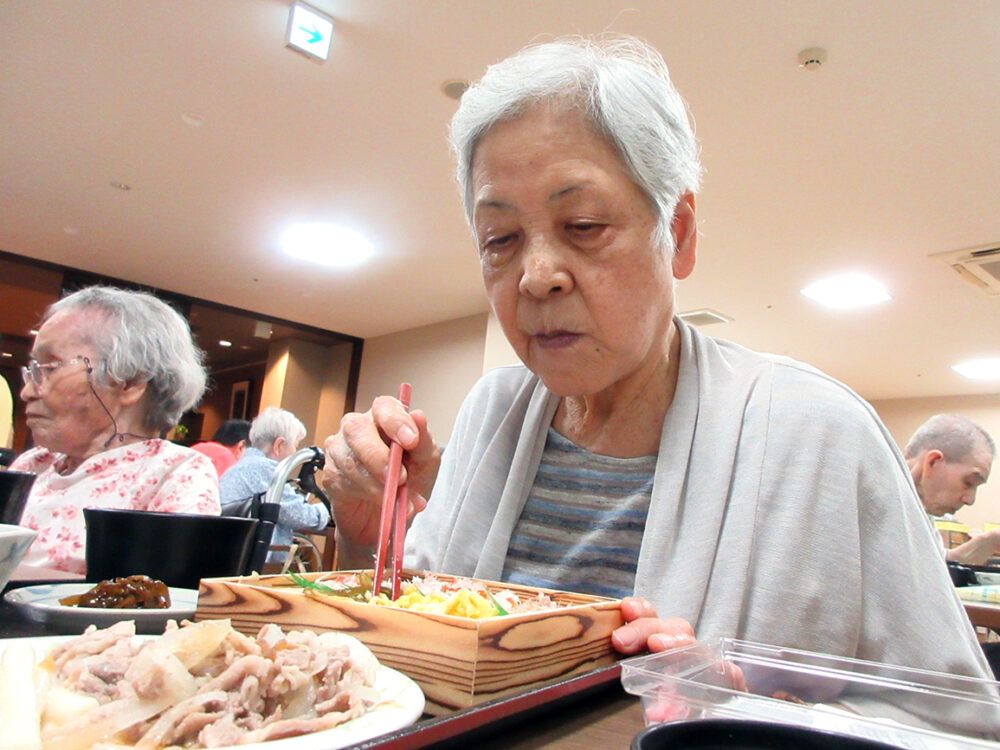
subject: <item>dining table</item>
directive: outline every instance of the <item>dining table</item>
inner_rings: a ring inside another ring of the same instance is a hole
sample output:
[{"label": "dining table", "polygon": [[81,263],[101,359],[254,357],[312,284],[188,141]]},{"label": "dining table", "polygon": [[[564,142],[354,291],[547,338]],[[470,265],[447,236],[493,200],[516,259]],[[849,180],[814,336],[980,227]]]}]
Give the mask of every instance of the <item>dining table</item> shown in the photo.
[{"label": "dining table", "polygon": [[[633,739],[644,727],[642,704],[638,698],[625,692],[621,685],[619,665],[615,664],[530,686],[517,694],[504,696],[470,707],[435,716],[425,715],[412,725],[351,746],[355,750],[408,750],[412,748],[436,748],[440,750],[474,747],[478,750],[549,748],[553,750],[609,750],[629,747]],[[56,627],[27,619],[16,607],[0,596],[0,638],[36,637],[67,634]],[[24,585],[82,580],[82,577],[55,571],[18,569],[5,591]]]}]

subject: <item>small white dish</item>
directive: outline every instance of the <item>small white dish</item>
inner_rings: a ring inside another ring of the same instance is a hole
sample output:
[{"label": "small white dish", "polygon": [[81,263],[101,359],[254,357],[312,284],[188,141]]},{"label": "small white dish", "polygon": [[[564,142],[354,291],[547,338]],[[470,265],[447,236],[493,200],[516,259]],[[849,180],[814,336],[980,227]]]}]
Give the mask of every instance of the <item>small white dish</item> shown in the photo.
[{"label": "small white dish", "polygon": [[[365,714],[333,728],[298,736],[272,740],[266,742],[216,748],[215,750],[339,750],[411,725],[422,716],[425,704],[425,698],[419,686],[410,678],[395,670],[380,664],[376,673],[375,687],[379,701]],[[31,645],[39,661],[55,646],[70,640],[71,636],[47,636],[44,637],[0,639],[0,658],[7,646],[12,643],[26,643]]]},{"label": "small white dish", "polygon": [[4,587],[8,582],[16,569],[20,561],[32,543],[37,533],[34,529],[8,524],[0,524],[0,588]]},{"label": "small white dish", "polygon": [[161,634],[168,619],[192,619],[197,607],[198,592],[192,589],[170,588],[171,607],[163,609],[101,609],[62,605],[59,600],[68,596],[84,593],[94,587],[95,583],[55,583],[30,586],[12,589],[5,594],[5,600],[18,609],[30,620],[44,624],[70,634],[80,634],[91,623],[102,629],[122,620],[135,620],[137,633]]}]

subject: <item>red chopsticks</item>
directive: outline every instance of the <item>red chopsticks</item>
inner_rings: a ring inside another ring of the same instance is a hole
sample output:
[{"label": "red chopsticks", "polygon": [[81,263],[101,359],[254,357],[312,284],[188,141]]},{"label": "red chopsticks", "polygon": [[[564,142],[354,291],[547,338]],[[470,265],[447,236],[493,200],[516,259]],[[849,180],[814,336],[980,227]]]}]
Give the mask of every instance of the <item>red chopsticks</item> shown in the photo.
[{"label": "red chopsticks", "polygon": [[[398,485],[403,449],[396,441],[391,441],[389,465],[383,493],[378,543],[373,574],[373,597],[379,596],[388,550],[390,533],[393,541],[392,547],[391,598],[396,599],[400,594],[400,581],[408,504],[407,487]],[[399,400],[405,408],[409,409],[412,387],[407,383],[402,383],[399,390]]]}]

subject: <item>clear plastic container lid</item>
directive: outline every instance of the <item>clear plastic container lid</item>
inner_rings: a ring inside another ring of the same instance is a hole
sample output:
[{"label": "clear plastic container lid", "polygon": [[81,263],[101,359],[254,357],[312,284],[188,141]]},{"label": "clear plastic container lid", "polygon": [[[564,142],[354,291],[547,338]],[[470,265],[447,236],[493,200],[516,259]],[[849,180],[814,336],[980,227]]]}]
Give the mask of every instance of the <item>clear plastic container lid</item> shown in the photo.
[{"label": "clear plastic container lid", "polygon": [[626,691],[642,698],[646,724],[705,718],[732,718],[793,724],[884,742],[904,748],[999,748],[1000,733],[1000,684],[992,681],[888,665],[724,638],[691,646],[621,661],[622,683]]}]

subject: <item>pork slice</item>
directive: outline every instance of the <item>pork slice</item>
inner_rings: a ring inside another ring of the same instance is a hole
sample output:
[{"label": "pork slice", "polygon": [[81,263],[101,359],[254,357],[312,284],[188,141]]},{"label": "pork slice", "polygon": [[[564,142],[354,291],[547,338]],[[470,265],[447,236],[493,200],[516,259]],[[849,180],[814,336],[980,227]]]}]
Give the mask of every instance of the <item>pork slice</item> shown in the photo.
[{"label": "pork slice", "polygon": [[217,675],[240,657],[249,655],[260,656],[263,652],[258,643],[237,631],[231,630],[226,636],[216,653],[206,658],[190,670],[194,676]]},{"label": "pork slice", "polygon": [[62,686],[70,690],[97,698],[101,702],[118,698],[123,677],[128,664],[128,658],[115,653],[121,650],[113,646],[105,654],[81,656],[65,661],[62,666],[54,675],[55,680]]},{"label": "pork slice", "polygon": [[266,702],[259,675],[247,674],[239,686],[238,695],[230,694],[239,701],[239,705],[244,706],[249,711],[259,713],[264,713]]},{"label": "pork slice", "polygon": [[227,636],[224,642],[227,647],[238,653],[260,655],[262,646],[253,639],[234,629]]},{"label": "pork slice", "polygon": [[[197,714],[218,713],[226,706],[227,696],[224,690],[213,690],[194,695],[178,703],[164,711],[159,715],[135,746],[137,750],[143,750],[184,744],[184,738],[177,732],[177,728],[189,717]],[[202,723],[199,730],[206,724]]]},{"label": "pork slice", "polygon": [[282,702],[286,695],[298,693],[308,687],[313,680],[312,675],[304,671],[301,666],[293,659],[285,658],[285,652],[279,652],[274,659],[274,671],[271,679],[267,685],[264,693],[265,699],[271,702]]},{"label": "pork slice", "polygon": [[174,726],[172,736],[169,738],[172,744],[184,746],[189,745],[199,737],[204,728],[222,720],[231,720],[231,716],[223,711],[195,711],[185,716]]},{"label": "pork slice", "polygon": [[57,674],[68,663],[79,658],[101,654],[113,646],[123,641],[130,641],[135,634],[135,621],[127,620],[116,623],[110,627],[99,630],[89,626],[80,637],[54,647],[49,655]]},{"label": "pork slice", "polygon": [[72,674],[63,676],[59,680],[61,686],[78,693],[96,698],[101,704],[118,698],[118,681],[110,682],[96,675],[88,669],[82,669]]},{"label": "pork slice", "polygon": [[128,667],[129,663],[128,658],[115,655],[96,661],[88,662],[88,669],[93,676],[107,684],[112,684],[116,683],[123,678]]},{"label": "pork slice", "polygon": [[260,729],[244,734],[238,744],[249,744],[303,735],[332,728],[360,715],[365,709],[355,708],[343,713],[329,713],[319,717],[311,718],[298,718],[275,721],[267,724]]},{"label": "pork slice", "polygon": [[222,715],[216,721],[203,727],[198,736],[198,743],[205,748],[227,747],[239,744],[245,733],[244,729],[236,724],[231,715]]},{"label": "pork slice", "polygon": [[[347,691],[342,691],[323,701],[318,701],[315,705],[315,711],[318,716],[323,716],[330,713],[346,712],[351,711],[354,703],[361,703],[360,700]],[[367,708],[362,704],[362,709]]]},{"label": "pork slice", "polygon": [[273,665],[269,660],[261,656],[248,655],[239,658],[227,667],[222,673],[206,682],[200,689],[203,691],[214,690],[230,691],[238,688],[248,675],[253,675],[261,683],[265,684],[271,680]]}]

